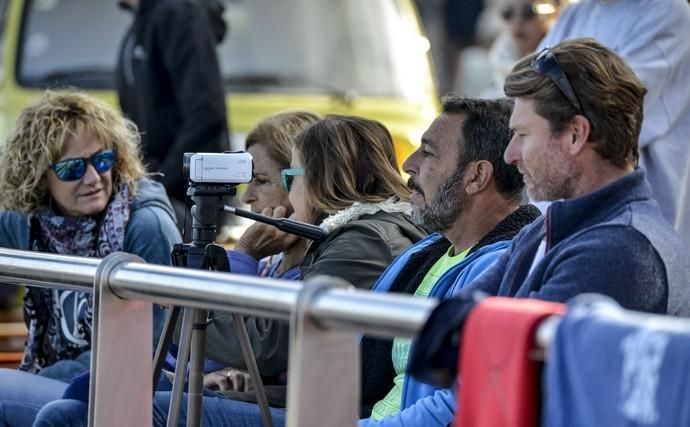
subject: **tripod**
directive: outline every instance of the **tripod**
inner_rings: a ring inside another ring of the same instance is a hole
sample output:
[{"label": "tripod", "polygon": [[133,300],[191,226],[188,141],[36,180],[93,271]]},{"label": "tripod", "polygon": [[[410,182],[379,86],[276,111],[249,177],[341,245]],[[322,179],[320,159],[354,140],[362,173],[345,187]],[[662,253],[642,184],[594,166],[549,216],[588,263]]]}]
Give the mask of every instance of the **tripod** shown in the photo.
[{"label": "tripod", "polygon": [[[214,243],[216,236],[216,225],[219,213],[224,209],[223,196],[235,194],[233,185],[214,184],[210,185],[191,184],[187,192],[194,204],[192,208],[192,244],[176,244],[172,255],[172,265],[205,270],[230,272],[229,262],[224,248]],[[206,328],[212,318],[207,310],[184,308],[181,332],[167,422],[168,427],[177,427],[184,386],[187,361],[190,360],[189,369],[187,415],[187,427],[200,426],[203,383],[203,366]],[[233,313],[233,320],[247,368],[253,382],[264,425],[268,427],[273,427],[273,422],[263,385],[246,329],[243,317]],[[164,329],[155,353],[153,383],[155,388],[159,381],[163,363],[180,313],[180,307],[171,307],[164,325]]]}]

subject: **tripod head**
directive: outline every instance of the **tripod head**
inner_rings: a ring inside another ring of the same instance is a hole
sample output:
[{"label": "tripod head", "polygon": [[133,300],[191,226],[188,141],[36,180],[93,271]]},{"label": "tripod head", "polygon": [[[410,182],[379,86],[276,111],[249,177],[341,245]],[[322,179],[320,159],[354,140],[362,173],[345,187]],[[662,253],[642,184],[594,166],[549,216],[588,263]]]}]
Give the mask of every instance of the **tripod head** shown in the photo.
[{"label": "tripod head", "polygon": [[194,204],[191,208],[192,222],[192,242],[188,244],[176,244],[171,255],[174,265],[202,269],[211,269],[219,271],[230,271],[229,263],[224,248],[214,243],[216,238],[219,215],[224,209],[223,196],[235,195],[235,186],[228,184],[199,184],[191,183],[187,190],[187,194]]},{"label": "tripod head", "polygon": [[224,211],[225,204],[223,200],[223,196],[232,196],[236,194],[236,188],[229,184],[199,184],[191,183],[187,191],[187,196],[192,200],[193,204],[191,208],[192,222],[192,245],[205,247],[207,245],[214,242],[216,238],[219,215]]},{"label": "tripod head", "polygon": [[183,157],[183,175],[190,182],[186,193],[193,203],[191,211],[192,217],[192,246],[203,247],[214,242],[216,238],[218,218],[224,207],[223,196],[232,196],[236,194],[236,184],[251,182],[253,175],[253,159],[249,153],[241,152],[225,152],[223,153],[185,153]]}]

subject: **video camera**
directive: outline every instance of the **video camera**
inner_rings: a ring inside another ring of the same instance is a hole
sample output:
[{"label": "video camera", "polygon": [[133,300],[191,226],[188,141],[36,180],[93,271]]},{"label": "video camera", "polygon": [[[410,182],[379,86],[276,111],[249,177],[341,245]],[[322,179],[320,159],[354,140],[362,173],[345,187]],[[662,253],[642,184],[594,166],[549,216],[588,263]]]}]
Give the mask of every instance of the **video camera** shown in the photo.
[{"label": "video camera", "polygon": [[316,225],[309,224],[286,218],[274,218],[228,206],[223,203],[223,196],[235,194],[235,188],[238,184],[249,183],[253,176],[253,160],[251,154],[244,152],[226,152],[222,153],[184,153],[184,177],[190,181],[187,196],[193,201],[192,213],[193,241],[199,244],[211,242],[215,239],[216,223],[219,212],[225,211],[246,218],[272,225],[283,231],[305,238],[316,241],[324,241],[329,234]]},{"label": "video camera", "polygon": [[192,243],[201,247],[216,240],[216,225],[225,205],[223,200],[224,196],[235,196],[237,185],[250,182],[253,177],[253,160],[251,154],[244,152],[224,152],[222,153],[184,153],[183,162],[183,177],[188,180],[189,184],[186,194],[193,204],[191,208],[192,224]]},{"label": "video camera", "polygon": [[235,185],[245,183],[249,183],[253,177],[253,159],[251,153],[241,152],[207,153],[185,153],[183,163],[184,177],[190,181],[190,185],[199,184],[204,184]]}]

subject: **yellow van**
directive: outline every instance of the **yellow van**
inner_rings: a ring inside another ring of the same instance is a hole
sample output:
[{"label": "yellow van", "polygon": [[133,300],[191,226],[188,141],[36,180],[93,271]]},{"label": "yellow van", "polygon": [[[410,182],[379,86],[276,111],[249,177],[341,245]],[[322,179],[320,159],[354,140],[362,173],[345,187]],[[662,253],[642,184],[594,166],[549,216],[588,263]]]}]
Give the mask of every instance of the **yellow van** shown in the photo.
[{"label": "yellow van", "polygon": [[[224,16],[230,30],[218,49],[226,90],[229,123],[234,150],[243,148],[245,135],[260,119],[274,112],[292,108],[303,108],[318,112],[360,115],[381,121],[389,128],[395,139],[400,163],[414,150],[422,133],[439,111],[429,58],[429,43],[420,30],[412,0],[226,0]],[[0,141],[4,141],[20,110],[47,88],[67,85],[82,88],[110,102],[117,103],[113,89],[113,71],[119,44],[132,17],[118,8],[116,0],[0,0]]]}]

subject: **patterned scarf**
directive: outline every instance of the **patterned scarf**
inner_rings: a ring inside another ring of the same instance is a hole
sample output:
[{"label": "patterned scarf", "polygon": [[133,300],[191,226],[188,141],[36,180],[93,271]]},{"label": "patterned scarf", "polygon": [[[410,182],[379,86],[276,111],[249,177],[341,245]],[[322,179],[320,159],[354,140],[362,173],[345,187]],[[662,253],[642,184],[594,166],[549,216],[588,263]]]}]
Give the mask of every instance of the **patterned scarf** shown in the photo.
[{"label": "patterned scarf", "polygon": [[[29,332],[20,369],[33,373],[60,360],[71,360],[90,348],[93,313],[92,294],[75,291],[29,287],[24,302],[24,315],[28,322]],[[68,217],[57,215],[51,207],[30,217],[32,250],[67,255],[102,258],[114,252],[123,250],[125,233],[133,200],[128,184],[122,182],[102,215],[96,216]]]}]

